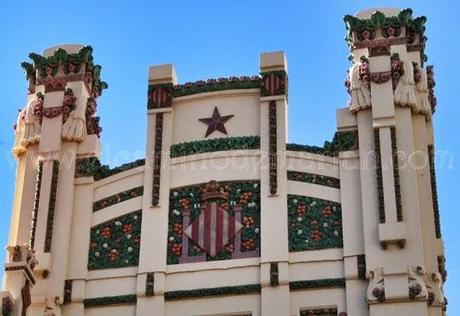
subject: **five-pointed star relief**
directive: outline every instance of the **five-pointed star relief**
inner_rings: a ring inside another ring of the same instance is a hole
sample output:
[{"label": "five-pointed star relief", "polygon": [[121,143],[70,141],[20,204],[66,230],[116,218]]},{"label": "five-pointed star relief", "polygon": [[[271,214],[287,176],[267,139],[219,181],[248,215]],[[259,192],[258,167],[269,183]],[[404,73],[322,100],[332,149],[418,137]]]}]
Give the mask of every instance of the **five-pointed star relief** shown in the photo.
[{"label": "five-pointed star relief", "polygon": [[198,120],[203,123],[208,125],[208,126],[205,137],[209,136],[211,133],[217,130],[225,134],[227,134],[227,132],[224,124],[231,118],[235,115],[229,115],[221,116],[217,107],[216,105],[215,107],[212,116],[208,118],[202,118]]}]

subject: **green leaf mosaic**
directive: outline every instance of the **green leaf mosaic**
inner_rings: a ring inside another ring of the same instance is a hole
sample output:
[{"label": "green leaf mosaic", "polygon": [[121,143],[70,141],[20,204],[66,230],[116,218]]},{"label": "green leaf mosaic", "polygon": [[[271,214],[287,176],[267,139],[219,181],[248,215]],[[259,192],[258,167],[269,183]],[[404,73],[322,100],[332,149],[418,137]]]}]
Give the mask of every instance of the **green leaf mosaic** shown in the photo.
[{"label": "green leaf mosaic", "polygon": [[178,300],[185,299],[205,297],[222,296],[233,295],[256,294],[261,293],[261,288],[260,284],[248,284],[250,285],[231,286],[225,287],[211,288],[207,288],[188,290],[184,290],[165,292],[164,295],[166,301]]},{"label": "green leaf mosaic", "polygon": [[340,188],[340,179],[323,175],[308,173],[292,171],[287,171],[288,180],[295,181],[310,183],[319,185],[328,186],[334,188]]},{"label": "green leaf mosaic", "polygon": [[190,155],[201,153],[213,152],[220,151],[237,150],[246,149],[260,149],[260,138],[257,136],[246,136],[244,137],[231,137],[219,138],[195,141],[181,143],[172,145],[170,149],[170,154],[171,158],[173,158]]},{"label": "green leaf mosaic", "polygon": [[91,270],[101,269],[118,268],[138,265],[141,233],[141,219],[142,213],[140,210],[116,218],[91,228],[90,237],[90,243],[88,269]]},{"label": "green leaf mosaic", "polygon": [[95,212],[110,206],[133,198],[138,197],[143,195],[143,186],[139,186],[141,187],[136,187],[132,189],[121,192],[116,194],[97,201],[93,203],[93,212]]},{"label": "green leaf mosaic", "polygon": [[343,248],[342,227],[342,217],[340,204],[335,202],[305,196],[295,195],[288,195],[288,221],[289,243],[289,250],[293,252],[297,251],[314,250],[330,248]]},{"label": "green leaf mosaic", "polygon": [[200,81],[178,85],[174,86],[174,90],[173,94],[175,98],[199,93],[211,92],[218,91],[236,89],[249,89],[260,88],[260,83],[261,79],[259,76],[255,76],[251,77],[244,76],[242,77],[234,77],[214,79],[209,79],[206,81]]},{"label": "green leaf mosaic", "polygon": [[317,309],[313,309],[301,310],[300,315],[301,316],[337,316],[337,314],[338,312],[336,308],[325,308],[321,309],[315,308]]},{"label": "green leaf mosaic", "polygon": [[341,278],[337,278],[333,279],[327,279],[307,280],[293,281],[289,282],[289,287],[291,291],[294,290],[315,289],[324,288],[342,287],[345,287],[346,283],[345,284],[345,279]]},{"label": "green leaf mosaic", "polygon": [[127,294],[129,295],[109,296],[105,297],[87,298],[83,300],[84,308],[97,307],[115,305],[121,305],[136,304],[137,300],[137,296],[134,294]]}]

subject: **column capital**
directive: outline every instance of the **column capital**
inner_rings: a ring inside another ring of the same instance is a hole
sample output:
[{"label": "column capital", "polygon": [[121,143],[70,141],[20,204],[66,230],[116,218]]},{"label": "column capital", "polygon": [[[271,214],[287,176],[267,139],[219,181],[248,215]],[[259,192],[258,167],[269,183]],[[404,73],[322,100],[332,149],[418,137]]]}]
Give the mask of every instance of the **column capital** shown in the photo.
[{"label": "column capital", "polygon": [[178,84],[177,83],[177,75],[173,64],[165,64],[161,65],[151,66],[149,68],[149,74],[148,78],[149,84],[151,84],[172,83],[174,85]]},{"label": "column capital", "polygon": [[262,72],[283,70],[287,72],[287,62],[286,57],[284,51],[277,51],[275,52],[271,52],[261,53],[260,56],[260,71]]}]

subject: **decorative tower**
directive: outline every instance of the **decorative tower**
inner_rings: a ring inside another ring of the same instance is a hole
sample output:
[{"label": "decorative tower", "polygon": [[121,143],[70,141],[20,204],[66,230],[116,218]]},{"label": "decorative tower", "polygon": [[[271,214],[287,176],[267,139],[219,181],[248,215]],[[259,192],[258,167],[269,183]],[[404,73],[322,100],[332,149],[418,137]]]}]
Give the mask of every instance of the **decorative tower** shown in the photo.
[{"label": "decorative tower", "polygon": [[[17,177],[9,243],[10,255],[6,265],[4,289],[18,289],[10,293],[14,308],[14,315],[26,315],[28,308],[34,314],[42,314],[44,310],[60,316],[61,307],[66,301],[66,290],[71,284],[69,277],[72,273],[73,260],[71,253],[78,251],[78,243],[84,241],[73,236],[76,232],[72,228],[72,221],[80,221],[82,215],[73,207],[85,202],[80,193],[84,184],[74,183],[76,159],[88,157],[97,157],[99,153],[99,118],[94,116],[96,112],[96,99],[107,86],[99,77],[101,66],[93,64],[92,47],[75,45],[66,45],[47,49],[43,55],[30,54],[33,64],[23,63],[29,83],[27,105],[21,110],[15,127],[16,139],[13,152],[17,159]],[[38,278],[40,286],[32,288]],[[19,277],[18,272],[20,267],[24,273]],[[84,278],[84,275],[77,275],[75,279]],[[74,204],[74,200],[82,202]]]},{"label": "decorative tower", "polygon": [[[433,162],[433,134],[432,117],[436,104],[433,92],[434,81],[432,67],[424,65],[426,58],[424,52],[425,42],[424,29],[425,17],[412,18],[412,10],[381,9],[361,12],[354,16],[345,16],[353,65],[350,69],[346,85],[351,97],[348,109],[338,110],[338,131],[352,130],[358,133],[359,150],[340,153],[341,192],[344,230],[344,251],[349,315],[354,315],[352,302],[356,302],[357,310],[362,301],[358,298],[365,293],[371,315],[442,315],[446,303],[443,293],[443,282],[445,278],[443,247],[440,231]],[[365,268],[357,275],[347,270],[347,260]],[[358,278],[364,278],[367,267],[368,290]]]}]

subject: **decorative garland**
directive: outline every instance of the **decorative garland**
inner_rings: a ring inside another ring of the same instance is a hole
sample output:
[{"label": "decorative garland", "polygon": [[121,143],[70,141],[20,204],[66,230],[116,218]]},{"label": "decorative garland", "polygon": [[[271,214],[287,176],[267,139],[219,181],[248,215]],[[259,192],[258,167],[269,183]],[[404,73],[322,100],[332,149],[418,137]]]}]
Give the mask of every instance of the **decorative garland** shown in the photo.
[{"label": "decorative garland", "polygon": [[180,85],[175,85],[173,93],[174,97],[180,97],[195,94],[209,92],[228,90],[245,89],[249,89],[260,88],[261,78],[258,76],[249,77],[245,76],[240,77],[234,77],[213,79],[209,79],[206,81],[199,81],[191,83],[190,82]]},{"label": "decorative garland", "polygon": [[269,102],[269,115],[268,119],[269,123],[269,180],[270,194],[274,196],[277,192],[277,154],[278,156],[277,149],[277,108],[276,101],[273,100]]},{"label": "decorative garland", "polygon": [[207,188],[207,184],[203,184],[171,189],[169,207],[169,214],[167,260],[168,264],[222,260],[238,258],[255,257],[260,255],[260,181],[245,181],[243,182],[221,182],[217,184],[221,191],[213,201],[217,202],[217,207],[221,208],[230,216],[229,221],[234,220],[244,225],[228,243],[213,256],[209,255],[195,242],[183,232],[203,213],[202,209],[209,201],[203,201]]},{"label": "decorative garland", "polygon": [[115,305],[123,305],[136,304],[137,302],[137,296],[134,294],[127,294],[129,295],[107,296],[105,297],[87,298],[83,300],[83,304],[85,308],[96,307]]},{"label": "decorative garland", "polygon": [[163,113],[156,113],[155,128],[154,148],[153,161],[153,166],[152,189],[152,206],[158,206],[159,202],[161,170],[162,147],[163,131]]},{"label": "decorative garland", "polygon": [[94,176],[94,175],[101,166],[99,159],[96,157],[89,157],[85,158],[78,158],[76,159],[75,172],[75,178],[82,177],[90,177]]},{"label": "decorative garland", "polygon": [[32,221],[30,235],[30,240],[29,242],[31,249],[34,249],[35,243],[36,231],[38,218],[39,206],[40,195],[41,187],[43,172],[43,161],[39,161],[38,166],[36,182],[34,201],[33,205],[32,214]]},{"label": "decorative garland", "polygon": [[400,180],[399,171],[399,161],[397,145],[396,133],[396,129],[394,126],[390,128],[391,136],[392,153],[393,161],[394,184],[396,205],[397,219],[398,223],[403,221],[403,213],[402,208]]},{"label": "decorative garland", "polygon": [[309,173],[293,171],[287,171],[287,174],[288,180],[295,181],[303,182],[326,186],[334,188],[340,188],[340,179],[323,175],[320,175]]},{"label": "decorative garland", "polygon": [[261,292],[261,288],[260,284],[249,284],[247,285],[233,286],[210,288],[206,288],[189,290],[169,291],[164,293],[165,302],[166,301],[180,300],[194,298],[210,297],[232,295],[258,294]]},{"label": "decorative garland", "polygon": [[44,252],[47,253],[51,251],[52,238],[54,223],[55,207],[57,195],[58,181],[59,172],[60,164],[58,160],[53,160],[52,172],[51,185],[49,203],[47,218],[46,232],[45,239]]},{"label": "decorative garland", "polygon": [[194,141],[181,143],[172,145],[170,149],[170,154],[171,158],[173,158],[202,153],[221,151],[235,150],[250,149],[260,149],[260,136],[244,136],[242,137],[228,137]]},{"label": "decorative garland", "polygon": [[381,156],[380,139],[379,128],[374,128],[374,146],[376,165],[376,172],[377,190],[378,198],[379,220],[380,223],[385,223],[386,219],[384,201],[383,180],[382,173]]},{"label": "decorative garland", "polygon": [[145,159],[138,159],[138,160],[121,165],[122,166],[115,167],[111,169],[108,165],[104,165],[100,166],[97,171],[94,175],[95,180],[100,180],[118,173],[132,169],[141,166],[145,165]]},{"label": "decorative garland", "polygon": [[113,219],[109,221],[91,228],[88,270],[118,268],[138,265],[141,233],[141,223],[142,211],[140,210]]},{"label": "decorative garland", "polygon": [[75,177],[89,177],[94,176],[94,180],[100,180],[119,173],[125,171],[141,166],[145,165],[145,159],[139,159],[135,161],[127,163],[117,167],[111,168],[107,165],[102,165],[97,157],[90,157],[86,158],[78,158],[76,161],[76,166]]},{"label": "decorative garland", "polygon": [[435,164],[435,160],[434,145],[428,145],[428,153],[430,172],[431,186],[432,200],[432,204],[434,217],[435,235],[437,239],[442,238],[440,219],[439,207],[437,189],[436,175]]},{"label": "decorative garland", "polygon": [[86,122],[87,134],[90,135],[96,134],[99,139],[100,136],[101,131],[102,133],[102,128],[99,123],[100,119],[99,117],[93,115],[95,115],[97,111],[97,106],[96,99],[92,97],[87,98],[87,103],[85,112]]},{"label": "decorative garland", "polygon": [[343,278],[336,278],[334,279],[325,279],[311,280],[293,281],[289,282],[289,288],[291,291],[296,290],[315,289],[326,288],[345,287],[345,279]]},{"label": "decorative garland", "polygon": [[97,201],[93,203],[93,212],[95,212],[110,206],[133,198],[138,197],[143,195],[143,186],[139,186],[113,195],[102,199]]},{"label": "decorative garland", "polygon": [[337,308],[325,308],[323,309],[313,309],[301,310],[300,312],[300,316],[336,316],[338,315],[338,311]]},{"label": "decorative garland", "polygon": [[325,141],[323,147],[316,146],[296,144],[286,144],[286,150],[293,151],[309,152],[315,154],[323,155],[333,157],[337,157],[339,152],[344,151],[357,150],[359,149],[358,138],[358,130],[352,130],[350,131],[346,131],[336,132],[333,137],[332,141]]},{"label": "decorative garland", "polygon": [[307,152],[315,154],[323,155],[333,157],[338,155],[335,151],[330,151],[330,148],[315,146],[299,144],[292,143],[288,143],[287,145],[286,143],[286,150],[290,151]]},{"label": "decorative garland", "polygon": [[333,202],[311,197],[296,195],[288,195],[288,223],[289,245],[289,251],[293,252],[298,251],[313,250],[331,248],[343,248],[342,225],[342,220],[341,207],[339,203]]},{"label": "decorative garland", "polygon": [[[34,53],[29,54],[29,58],[35,63],[33,64],[25,62],[21,64],[25,71],[28,79],[35,78],[35,71],[38,70],[38,77],[33,82],[44,83],[47,89],[52,86],[51,92],[55,88],[63,89],[65,85],[66,80],[84,80],[95,96],[101,95],[102,91],[108,87],[107,83],[100,79],[100,74],[101,66],[94,64],[92,55],[93,49],[89,46],[84,46],[78,53],[70,54],[60,48],[55,51],[53,55],[47,57]],[[47,82],[57,75],[60,68],[65,76],[60,80],[51,80],[54,82]],[[80,75],[81,65],[85,65],[85,73]]]},{"label": "decorative garland", "polygon": [[337,144],[337,152],[346,151],[359,150],[358,130],[352,130],[350,131],[345,131],[337,132],[334,137],[338,140],[334,139],[332,144],[331,144],[333,147],[336,142]]}]

